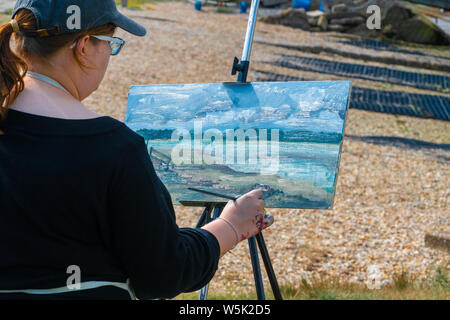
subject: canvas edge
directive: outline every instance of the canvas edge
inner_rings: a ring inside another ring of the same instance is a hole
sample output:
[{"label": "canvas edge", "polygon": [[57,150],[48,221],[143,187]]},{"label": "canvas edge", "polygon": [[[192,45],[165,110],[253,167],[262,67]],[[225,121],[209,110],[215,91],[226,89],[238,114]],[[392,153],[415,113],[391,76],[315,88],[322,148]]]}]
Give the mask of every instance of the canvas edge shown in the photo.
[{"label": "canvas edge", "polygon": [[130,87],[129,94],[133,88],[152,86],[170,86],[193,85],[198,85],[211,84],[242,85],[256,84],[271,83],[285,83],[300,82],[304,83],[325,82],[351,82],[348,80],[310,80],[306,81],[255,81],[247,82],[227,81],[205,82],[180,83],[167,83],[151,84],[135,85],[131,85]]},{"label": "canvas edge", "polygon": [[333,189],[333,197],[331,202],[331,206],[326,210],[332,210],[334,207],[336,195],[336,191],[339,178],[339,172],[341,160],[343,144],[344,140],[345,132],[346,127],[347,129],[348,113],[349,115],[351,96],[352,90],[352,86],[351,81],[347,80],[349,84],[349,93],[347,103],[346,111],[343,129],[342,132],[342,139],[339,148],[339,154],[336,169],[336,178]]},{"label": "canvas edge", "polygon": [[127,104],[125,112],[124,123],[125,124],[127,124],[127,120],[129,119],[130,110],[129,105],[130,107],[130,102],[129,98],[133,88],[137,86],[135,85],[131,85],[129,88],[127,96]]}]

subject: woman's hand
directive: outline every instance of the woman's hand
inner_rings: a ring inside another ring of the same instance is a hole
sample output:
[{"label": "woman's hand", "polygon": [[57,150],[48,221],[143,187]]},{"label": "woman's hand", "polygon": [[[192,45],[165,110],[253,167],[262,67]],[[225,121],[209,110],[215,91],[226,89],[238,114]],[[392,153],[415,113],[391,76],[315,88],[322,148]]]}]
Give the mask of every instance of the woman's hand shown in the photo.
[{"label": "woman's hand", "polygon": [[255,189],[238,198],[236,201],[229,201],[223,210],[220,217],[224,219],[234,226],[238,235],[238,241],[242,241],[255,235],[271,225],[274,221],[273,216],[266,214],[264,210],[264,200],[262,200],[263,193],[262,189]]},{"label": "woman's hand", "polygon": [[273,216],[264,213],[264,200],[262,200],[262,189],[255,189],[245,194],[234,201],[229,201],[222,211],[219,218],[206,225],[202,228],[212,233],[218,240],[220,247],[222,256],[240,242],[257,234],[271,225],[274,221]]}]

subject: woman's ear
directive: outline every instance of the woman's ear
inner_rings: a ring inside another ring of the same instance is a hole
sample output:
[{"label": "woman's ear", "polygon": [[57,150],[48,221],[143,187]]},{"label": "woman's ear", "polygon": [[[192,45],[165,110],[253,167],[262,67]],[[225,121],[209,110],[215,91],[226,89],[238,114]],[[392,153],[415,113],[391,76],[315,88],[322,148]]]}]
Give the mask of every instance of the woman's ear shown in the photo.
[{"label": "woman's ear", "polygon": [[89,55],[92,44],[89,40],[91,36],[87,35],[86,35],[81,38],[79,38],[73,50],[74,50],[74,54],[77,61],[83,66],[88,66],[89,64]]}]

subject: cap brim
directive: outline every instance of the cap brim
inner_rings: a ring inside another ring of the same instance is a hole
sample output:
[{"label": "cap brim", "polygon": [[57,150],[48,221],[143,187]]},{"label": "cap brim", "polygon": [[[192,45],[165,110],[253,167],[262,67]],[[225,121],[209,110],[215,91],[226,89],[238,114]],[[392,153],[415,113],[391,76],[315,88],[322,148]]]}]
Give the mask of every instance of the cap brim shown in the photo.
[{"label": "cap brim", "polygon": [[146,29],[141,25],[119,12],[119,13],[116,18],[112,21],[115,25],[128,32],[134,35],[139,36],[145,36],[147,33]]}]

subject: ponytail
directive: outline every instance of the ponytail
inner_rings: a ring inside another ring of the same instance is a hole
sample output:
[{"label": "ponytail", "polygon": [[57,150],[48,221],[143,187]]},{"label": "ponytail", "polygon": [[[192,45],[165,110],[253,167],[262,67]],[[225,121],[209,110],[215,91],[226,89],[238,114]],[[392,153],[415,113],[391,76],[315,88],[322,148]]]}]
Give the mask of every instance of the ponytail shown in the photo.
[{"label": "ponytail", "polygon": [[0,26],[0,122],[6,118],[8,108],[15,100],[24,88],[24,83],[23,78],[28,68],[26,63],[24,60],[11,50],[10,42],[12,35],[20,29],[21,21],[12,20],[10,23]]}]

